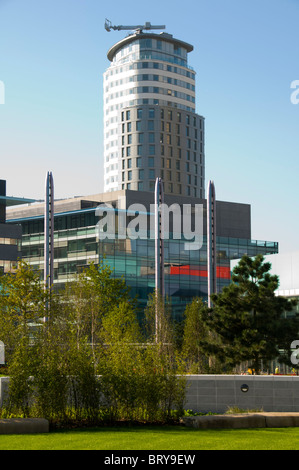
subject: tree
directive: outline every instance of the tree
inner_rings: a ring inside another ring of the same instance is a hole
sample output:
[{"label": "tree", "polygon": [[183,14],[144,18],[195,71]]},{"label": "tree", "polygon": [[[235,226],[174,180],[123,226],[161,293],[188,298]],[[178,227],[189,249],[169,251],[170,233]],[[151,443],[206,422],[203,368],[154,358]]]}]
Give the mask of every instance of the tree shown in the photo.
[{"label": "tree", "polygon": [[145,309],[145,329],[148,341],[158,344],[162,355],[167,351],[173,353],[174,345],[174,326],[171,320],[171,305],[167,298],[165,300],[159,292],[154,291],[153,293],[149,295],[148,303]]},{"label": "tree", "polygon": [[[231,284],[223,289],[221,293],[212,295],[213,306],[212,311],[206,314],[205,320],[207,325],[216,335],[217,341],[204,343],[205,349],[216,356],[221,360],[227,360],[232,367],[245,361],[250,361],[253,369],[258,373],[261,366],[261,360],[265,363],[276,358],[282,361],[291,356],[290,346],[293,338],[297,336],[299,329],[299,322],[298,317],[284,318],[284,313],[292,310],[295,302],[276,295],[275,292],[279,285],[278,276],[270,274],[271,264],[264,262],[263,255],[258,255],[253,259],[245,254],[233,271]],[[280,349],[284,349],[285,355],[280,355]]]},{"label": "tree", "polygon": [[91,345],[94,357],[96,360],[96,352],[98,347],[101,343],[101,337],[102,319],[110,310],[118,306],[124,301],[130,305],[135,305],[135,300],[130,296],[129,289],[126,285],[123,279],[112,278],[112,269],[102,260],[98,266],[92,264],[81,273],[76,280],[68,284],[63,295],[66,300],[64,308],[69,309],[69,314],[75,328],[78,342],[83,338],[87,337]]},{"label": "tree", "polygon": [[22,337],[28,337],[43,320],[45,316],[47,306],[49,303],[49,292],[45,291],[44,286],[41,284],[39,275],[26,263],[21,260],[15,273],[9,273],[1,277],[0,314],[0,338],[5,344],[7,360],[9,360],[16,346],[20,341]]},{"label": "tree", "polygon": [[202,347],[202,343],[207,337],[209,333],[206,324],[204,320],[207,307],[203,302],[201,298],[194,298],[191,304],[187,305],[185,312],[184,327],[182,350],[182,357],[186,365],[187,372],[201,373],[206,372],[208,367],[208,361],[205,352]]}]

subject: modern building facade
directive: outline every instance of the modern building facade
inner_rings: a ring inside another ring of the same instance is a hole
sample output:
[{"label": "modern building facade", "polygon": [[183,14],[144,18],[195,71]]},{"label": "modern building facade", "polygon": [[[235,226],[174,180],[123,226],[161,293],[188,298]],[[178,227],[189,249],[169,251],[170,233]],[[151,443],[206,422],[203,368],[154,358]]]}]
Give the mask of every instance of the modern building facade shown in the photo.
[{"label": "modern building facade", "polygon": [[17,206],[23,204],[32,203],[34,200],[23,199],[6,196],[6,180],[0,180],[0,275],[3,274],[14,271],[17,265],[18,260],[22,257],[21,249],[22,233],[22,228],[20,224],[6,224],[6,207]]},{"label": "modern building facade", "polygon": [[[154,192],[141,192],[122,190],[85,197],[55,201],[54,232],[54,288],[60,289],[68,282],[72,281],[80,270],[92,262],[98,264],[103,258],[112,269],[114,277],[123,277],[126,283],[131,289],[131,294],[138,297],[141,309],[145,306],[149,295],[155,289],[155,241],[149,219],[153,216]],[[208,295],[207,233],[206,227],[207,213],[207,201],[196,198],[182,197],[164,194],[165,203],[169,208],[176,202],[181,208],[185,203],[194,208],[196,204],[203,204],[203,242],[201,248],[193,250],[187,249],[184,237],[175,237],[172,222],[169,227],[169,239],[164,239],[164,285],[165,295],[171,300],[173,315],[180,319],[187,304],[197,295],[207,301]],[[245,253],[253,256],[259,253],[268,254],[278,252],[278,243],[272,242],[251,240],[251,211],[249,205],[219,201],[215,201],[217,208],[216,214],[217,234],[216,241],[217,275],[217,292],[230,282],[230,261],[241,257]],[[8,217],[10,223],[19,223],[22,227],[22,249],[23,259],[28,262],[40,272],[43,279],[44,257],[44,204],[33,204],[32,206],[20,208],[11,208]],[[138,193],[138,203],[145,207],[148,220],[147,233],[142,233],[136,238],[120,235],[120,218],[126,214],[128,224],[132,219],[132,209]],[[115,216],[115,237],[98,238],[99,213],[97,207],[101,204],[109,205]]]},{"label": "modern building facade", "polygon": [[205,198],[205,181],[204,118],[195,112],[195,72],[188,63],[188,54],[193,50],[193,46],[175,38],[167,33],[156,34],[139,30],[113,45],[108,52],[110,65],[104,74],[104,192],[119,190],[154,191],[156,177],[162,177],[165,194]]}]

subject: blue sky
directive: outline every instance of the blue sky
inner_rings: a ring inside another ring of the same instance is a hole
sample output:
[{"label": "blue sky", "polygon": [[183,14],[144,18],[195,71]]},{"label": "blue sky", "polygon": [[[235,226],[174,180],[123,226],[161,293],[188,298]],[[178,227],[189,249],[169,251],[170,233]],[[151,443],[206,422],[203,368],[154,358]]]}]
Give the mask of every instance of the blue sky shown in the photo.
[{"label": "blue sky", "polygon": [[210,178],[215,182],[217,199],[251,204],[252,216],[252,239],[279,241],[281,253],[298,249],[299,218],[297,214],[299,162],[299,106],[291,103],[291,81],[299,80],[298,59],[298,32],[299,0],[190,0],[185,4],[179,0],[125,1],[103,2],[98,0],[0,0],[0,80],[5,86],[5,104],[0,104],[0,137],[1,179],[6,179],[8,195],[40,198],[44,197],[44,181],[47,170],[53,171],[56,198],[93,194],[102,191],[102,168],[103,124],[102,107],[103,73],[109,64],[106,55],[110,46],[128,33],[104,30],[105,17],[115,24],[165,24],[167,32],[194,45],[194,51],[189,56],[189,64],[197,71],[196,82],[197,89],[196,112],[206,118],[206,184]]}]

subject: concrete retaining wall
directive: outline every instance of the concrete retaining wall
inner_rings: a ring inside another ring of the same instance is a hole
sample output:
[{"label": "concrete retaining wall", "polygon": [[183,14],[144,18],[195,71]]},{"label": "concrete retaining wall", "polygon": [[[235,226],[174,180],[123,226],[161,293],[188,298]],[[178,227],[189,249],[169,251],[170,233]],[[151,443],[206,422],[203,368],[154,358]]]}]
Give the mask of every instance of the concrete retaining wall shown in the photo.
[{"label": "concrete retaining wall", "polygon": [[19,419],[0,419],[0,434],[21,434],[42,433],[49,433],[49,423],[47,420],[40,418],[21,418]]},{"label": "concrete retaining wall", "polygon": [[[203,412],[225,413],[229,407],[237,407],[243,410],[259,410],[267,412],[299,412],[299,376],[252,376],[230,375],[191,375],[187,377],[186,409]],[[0,407],[3,406],[3,402],[8,393],[9,377],[2,377],[0,380]],[[246,385],[248,389],[247,393],[241,390],[242,385]]]},{"label": "concrete retaining wall", "polygon": [[299,413],[257,413],[249,414],[243,413],[241,414],[211,415],[188,417],[182,418],[180,421],[188,427],[192,427],[200,429],[238,429],[261,428],[266,428],[299,427]]},{"label": "concrete retaining wall", "polygon": [[[270,412],[299,412],[299,376],[253,376],[231,375],[193,375],[187,377],[187,400],[185,408],[195,411],[206,412],[225,413],[229,407],[237,407],[244,410],[260,410]],[[249,391],[243,392],[241,389],[242,385],[247,385]]]}]

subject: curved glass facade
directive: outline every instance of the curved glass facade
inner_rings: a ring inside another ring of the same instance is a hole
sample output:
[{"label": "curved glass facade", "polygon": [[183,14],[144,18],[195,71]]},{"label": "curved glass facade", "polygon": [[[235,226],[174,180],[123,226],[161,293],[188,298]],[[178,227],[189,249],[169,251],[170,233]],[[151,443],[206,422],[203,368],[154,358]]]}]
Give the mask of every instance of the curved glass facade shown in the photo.
[{"label": "curved glass facade", "polygon": [[[114,277],[123,277],[130,288],[132,296],[137,296],[142,310],[146,304],[149,294],[153,292],[155,285],[155,275],[154,268],[155,252],[154,241],[148,233],[148,239],[118,239],[112,240],[108,238],[98,242],[96,235],[96,225],[98,221],[95,212],[95,208],[55,214],[54,225],[55,230],[54,239],[54,284],[57,289],[63,287],[65,283],[71,281],[80,270],[92,262],[97,263],[105,257],[106,262],[114,271]],[[170,233],[170,240],[164,240],[165,252],[165,292],[171,301],[174,318],[180,319],[188,302],[198,295],[207,301],[207,259],[206,236],[201,250],[186,250],[184,240],[172,239]],[[273,254],[278,252],[278,244],[275,242],[257,241],[238,238],[217,237],[217,290],[219,291],[230,282],[230,261],[241,257],[246,253],[251,256],[258,254]],[[21,224],[23,229],[22,250],[23,259],[37,269],[43,277],[44,247],[43,216],[33,218],[21,219],[9,222],[17,222]]]},{"label": "curved glass facade", "polygon": [[[195,103],[196,99],[195,86],[195,73],[188,65],[188,54],[193,48],[189,45],[180,41],[173,39],[171,35],[163,34],[134,34],[121,41],[111,48],[108,54],[111,64],[104,75],[104,192],[119,190],[124,187],[124,182],[121,178],[122,161],[122,143],[120,137],[120,123],[123,110],[137,106],[154,106],[157,110],[157,118],[159,114],[158,107],[165,107],[174,108],[195,114]],[[136,172],[132,174],[132,179],[125,182],[126,188],[130,189],[151,191],[146,179],[148,168],[144,160],[141,164],[145,174],[145,180],[135,179]],[[165,187],[165,192],[171,194],[184,194],[178,191],[178,187],[173,180]],[[188,184],[195,187],[199,197],[201,190],[203,195],[203,186],[195,180]],[[155,154],[158,169],[162,166],[162,159],[157,146]],[[180,142],[173,141],[173,147],[185,153],[185,149]],[[148,119],[145,115],[141,118],[143,127],[147,127]],[[154,155],[147,150],[148,156]],[[154,125],[158,129],[159,123]],[[194,192],[193,188],[190,194]]]}]

